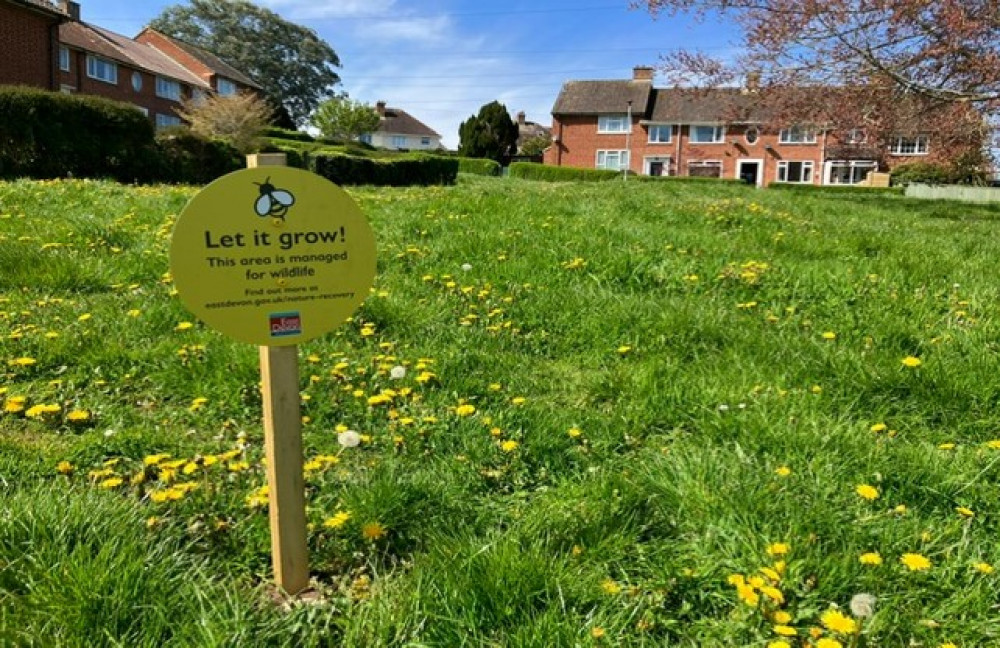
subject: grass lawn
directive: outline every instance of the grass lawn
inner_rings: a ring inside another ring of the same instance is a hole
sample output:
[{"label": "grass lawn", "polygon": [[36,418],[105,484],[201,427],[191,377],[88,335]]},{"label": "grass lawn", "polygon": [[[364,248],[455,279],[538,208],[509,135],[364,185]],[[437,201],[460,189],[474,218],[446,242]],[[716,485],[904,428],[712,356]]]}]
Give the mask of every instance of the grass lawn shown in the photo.
[{"label": "grass lawn", "polygon": [[[165,272],[172,222],[196,189],[71,181],[0,183],[0,645],[119,646],[771,646],[1000,646],[1000,542],[1000,315],[999,310],[1000,208],[872,196],[825,196],[658,183],[547,183],[462,177],[457,187],[350,189],[375,229],[380,257],[375,292],[339,331],[299,347],[311,567],[321,602],[276,608],[269,594],[270,564],[256,350],[205,328],[184,311]],[[362,435],[359,447],[341,446],[346,429]]]}]

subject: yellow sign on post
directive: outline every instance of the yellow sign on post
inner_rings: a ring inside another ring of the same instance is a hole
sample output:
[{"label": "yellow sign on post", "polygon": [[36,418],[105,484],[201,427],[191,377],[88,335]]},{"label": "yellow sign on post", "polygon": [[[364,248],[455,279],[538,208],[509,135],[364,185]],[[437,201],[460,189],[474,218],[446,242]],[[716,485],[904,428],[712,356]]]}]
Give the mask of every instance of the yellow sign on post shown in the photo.
[{"label": "yellow sign on post", "polygon": [[182,303],[206,324],[235,339],[263,346],[295,345],[326,333],[341,324],[367,296],[374,280],[376,260],[373,232],[354,201],[340,188],[316,174],[288,167],[267,166],[236,171],[211,183],[191,200],[176,223],[170,253],[170,268]]},{"label": "yellow sign on post", "polygon": [[181,301],[206,324],[233,338],[259,345],[272,552],[276,583],[289,594],[297,594],[308,586],[308,569],[298,375],[297,344],[334,329],[366,298],[375,279],[375,236],[354,201],[337,186],[313,174],[282,166],[285,160],[261,160],[256,155],[248,160],[250,168],[221,177],[196,195],[181,214],[175,226],[170,250],[170,267]]}]

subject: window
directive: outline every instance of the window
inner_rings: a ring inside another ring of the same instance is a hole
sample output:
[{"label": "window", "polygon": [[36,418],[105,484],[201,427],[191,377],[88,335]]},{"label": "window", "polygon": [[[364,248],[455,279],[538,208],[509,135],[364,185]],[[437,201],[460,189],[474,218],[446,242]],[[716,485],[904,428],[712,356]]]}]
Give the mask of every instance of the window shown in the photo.
[{"label": "window", "polygon": [[420,142],[422,146],[430,146],[431,144],[431,138],[429,137],[421,137],[421,142]]},{"label": "window", "polygon": [[237,94],[237,85],[232,81],[223,77],[217,77],[217,91],[219,95],[228,96]]},{"label": "window", "polygon": [[890,139],[890,153],[894,155],[926,155],[928,152],[928,138],[925,134],[912,137],[898,136]]},{"label": "window", "polygon": [[750,126],[745,133],[745,138],[746,142],[750,145],[754,145],[759,139],[760,133],[758,128],[754,126]]},{"label": "window", "polygon": [[87,59],[87,76],[102,81],[113,84],[117,84],[117,64],[111,61],[94,56],[88,54]]},{"label": "window", "polygon": [[722,165],[721,161],[688,161],[688,175],[694,177],[702,177],[721,178],[722,174]]},{"label": "window", "polygon": [[135,92],[140,92],[143,86],[142,75],[137,71],[132,73],[131,78],[131,83],[132,87]]},{"label": "window", "polygon": [[813,161],[782,161],[778,163],[777,174],[778,182],[799,183],[811,183],[813,175]]},{"label": "window", "polygon": [[670,125],[651,125],[649,128],[649,143],[670,143],[672,138],[672,133],[673,127]]},{"label": "window", "polygon": [[175,115],[169,115],[158,113],[155,116],[155,120],[157,128],[180,125],[181,123],[181,119]]},{"label": "window", "polygon": [[628,151],[624,150],[598,150],[596,160],[596,169],[619,170],[623,170],[628,168]]},{"label": "window", "polygon": [[779,134],[779,142],[783,144],[812,144],[816,143],[816,130],[797,125],[790,128],[781,130]]},{"label": "window", "polygon": [[867,132],[862,128],[855,128],[846,132],[844,139],[844,144],[864,144],[867,140]]},{"label": "window", "polygon": [[359,141],[363,143],[371,145],[372,143],[372,137],[371,133],[364,133],[359,136]]},{"label": "window", "polygon": [[406,136],[395,135],[391,137],[391,146],[394,148],[405,148],[407,145],[407,140]]},{"label": "window", "polygon": [[839,185],[844,185],[857,184],[866,179],[869,172],[876,170],[877,166],[876,161],[860,160],[854,161],[830,161],[827,184]]},{"label": "window", "polygon": [[59,46],[59,69],[63,71],[70,71],[70,56],[69,49],[65,46]]},{"label": "window", "polygon": [[722,143],[725,135],[725,128],[722,126],[715,126],[698,125],[690,127],[690,141],[693,143]]},{"label": "window", "polygon": [[180,83],[177,81],[158,76],[156,78],[156,96],[176,101],[180,101],[181,95],[181,90]]},{"label": "window", "polygon": [[630,131],[627,114],[614,114],[612,115],[600,115],[598,118],[598,133],[624,133]]}]

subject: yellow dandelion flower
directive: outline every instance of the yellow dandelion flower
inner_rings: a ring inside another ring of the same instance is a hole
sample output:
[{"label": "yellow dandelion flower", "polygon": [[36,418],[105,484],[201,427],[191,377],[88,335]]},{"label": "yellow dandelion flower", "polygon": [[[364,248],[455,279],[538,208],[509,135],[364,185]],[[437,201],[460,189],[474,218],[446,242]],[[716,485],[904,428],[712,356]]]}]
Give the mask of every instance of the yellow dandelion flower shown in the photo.
[{"label": "yellow dandelion flower", "polygon": [[790,550],[790,546],[786,543],[777,542],[769,545],[766,550],[769,555],[774,556],[779,556],[786,555]]},{"label": "yellow dandelion flower", "polygon": [[174,331],[180,332],[188,330],[193,328],[194,324],[189,321],[182,321],[175,326]]},{"label": "yellow dandelion flower", "polygon": [[852,618],[842,613],[839,610],[831,609],[823,613],[820,619],[822,624],[830,631],[842,634],[851,634],[855,632],[857,628],[857,622]]},{"label": "yellow dandelion flower", "polygon": [[622,590],[622,586],[612,579],[608,578],[601,582],[601,587],[604,592],[609,595],[615,595],[619,594]]},{"label": "yellow dandelion flower", "polygon": [[17,366],[26,367],[35,365],[38,361],[34,358],[30,357],[21,357],[11,360],[9,364]]},{"label": "yellow dandelion flower", "polygon": [[949,642],[940,643],[939,648],[958,648],[957,644],[954,643],[949,641]]},{"label": "yellow dandelion flower", "polygon": [[899,561],[911,571],[925,571],[930,569],[932,565],[931,561],[923,555],[915,553],[904,553]]},{"label": "yellow dandelion flower", "polygon": [[821,337],[825,340],[831,341],[836,339],[836,333],[832,331],[825,331],[827,332],[823,332]]},{"label": "yellow dandelion flower", "polygon": [[866,484],[861,484],[856,487],[855,492],[864,499],[872,501],[879,497],[879,491],[873,486]]},{"label": "yellow dandelion flower", "polygon": [[759,602],[759,596],[752,586],[748,584],[736,584],[737,591],[737,595],[740,600],[751,607],[756,607]]},{"label": "yellow dandelion flower", "polygon": [[778,625],[773,626],[773,631],[777,634],[783,636],[797,636],[798,634],[797,630],[791,626],[780,624],[776,624]]},{"label": "yellow dandelion flower", "polygon": [[74,423],[83,423],[88,422],[91,418],[91,412],[83,409],[76,409],[68,413],[66,417],[67,421]]},{"label": "yellow dandelion flower", "polygon": [[606,631],[602,627],[596,626],[591,629],[591,634],[592,638],[597,639],[601,639],[606,635]]},{"label": "yellow dandelion flower", "polygon": [[783,604],[785,600],[782,592],[776,587],[768,585],[764,585],[759,588],[761,593],[765,595],[765,596],[778,604]]},{"label": "yellow dandelion flower", "polygon": [[339,511],[322,523],[325,528],[337,529],[343,526],[351,519],[351,513],[347,511]]},{"label": "yellow dandelion flower", "polygon": [[519,447],[519,443],[514,440],[505,440],[500,445],[501,451],[509,453],[515,451]]},{"label": "yellow dandelion flower", "polygon": [[632,351],[632,347],[628,345],[622,345],[617,348],[617,353],[620,355],[625,355]]},{"label": "yellow dandelion flower", "polygon": [[72,474],[74,470],[74,466],[68,461],[63,460],[57,464],[56,469],[58,473],[64,475],[68,475]]},{"label": "yellow dandelion flower", "polygon": [[576,438],[580,437],[583,433],[578,427],[573,427],[568,430],[567,434],[572,438]]},{"label": "yellow dandelion flower", "polygon": [[775,474],[781,477],[786,477],[790,475],[792,471],[788,466],[780,466],[774,470]]},{"label": "yellow dandelion flower", "polygon": [[767,644],[767,648],[792,648],[790,644],[786,641],[782,640],[775,640],[777,641],[772,641]]},{"label": "yellow dandelion flower", "polygon": [[371,541],[375,541],[381,539],[387,534],[387,530],[381,523],[375,521],[364,524],[361,531],[364,539]]},{"label": "yellow dandelion flower", "polygon": [[460,417],[466,417],[471,415],[475,413],[476,409],[473,405],[469,404],[463,404],[456,407],[455,414]]},{"label": "yellow dandelion flower", "polygon": [[514,405],[521,405],[525,403],[527,399],[522,396],[518,396],[511,399],[511,403]]},{"label": "yellow dandelion flower", "polygon": [[881,556],[878,552],[867,552],[859,556],[859,562],[864,565],[877,566],[882,564],[883,560]]},{"label": "yellow dandelion flower", "polygon": [[870,431],[875,433],[879,433],[887,430],[888,426],[884,423],[878,423],[874,424],[870,427]]},{"label": "yellow dandelion flower", "polygon": [[815,648],[843,648],[843,644],[839,640],[832,638],[826,637],[817,639],[815,644]]},{"label": "yellow dandelion flower", "polygon": [[994,572],[995,568],[991,564],[984,562],[978,562],[973,565],[973,567],[975,570],[983,574],[990,574]]},{"label": "yellow dandelion flower", "polygon": [[98,486],[103,489],[113,489],[118,487],[123,483],[123,479],[119,477],[111,477],[100,482]]},{"label": "yellow dandelion flower", "polygon": [[785,625],[789,624],[792,619],[792,615],[786,611],[782,610],[776,610],[772,615],[772,620],[777,624]]},{"label": "yellow dandelion flower", "polygon": [[900,361],[904,367],[911,368],[916,368],[921,366],[922,362],[919,358],[912,356],[907,356]]},{"label": "yellow dandelion flower", "polygon": [[959,506],[954,509],[962,516],[966,518],[970,518],[974,516],[974,512],[970,509],[963,506]]},{"label": "yellow dandelion flower", "polygon": [[205,397],[195,397],[192,401],[188,409],[193,412],[199,409],[207,403],[209,399]]},{"label": "yellow dandelion flower", "polygon": [[955,449],[956,445],[955,443],[949,442],[945,442],[947,443],[942,443],[938,445],[938,449],[945,450],[951,450]]}]

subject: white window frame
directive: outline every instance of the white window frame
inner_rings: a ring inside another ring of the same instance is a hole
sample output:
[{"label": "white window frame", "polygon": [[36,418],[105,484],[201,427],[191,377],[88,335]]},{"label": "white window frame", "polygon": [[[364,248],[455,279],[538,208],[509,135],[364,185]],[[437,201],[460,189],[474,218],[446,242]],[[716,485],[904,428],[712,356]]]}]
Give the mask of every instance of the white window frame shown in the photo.
[{"label": "white window frame", "polygon": [[817,141],[817,134],[816,129],[798,125],[794,125],[788,128],[779,130],[779,144],[815,144]]},{"label": "white window frame", "polygon": [[432,142],[431,137],[427,136],[422,136],[420,142],[422,146],[431,146]]},{"label": "white window frame", "polygon": [[[785,183],[800,184],[813,184],[815,169],[815,163],[811,160],[782,160],[777,163],[776,174],[776,181]],[[789,167],[793,164],[800,164],[800,176],[804,179],[794,180],[788,180],[789,174]]]},{"label": "white window frame", "polygon": [[[855,172],[859,169],[865,169],[869,171],[877,171],[878,165],[876,161],[872,160],[828,160],[825,165],[824,184],[842,186],[857,184],[865,179],[862,177],[854,182]],[[847,183],[833,181],[833,173],[834,167],[847,167],[849,179]]]},{"label": "white window frame", "polygon": [[[595,160],[595,168],[616,171],[622,171],[630,168],[629,151],[622,149],[611,149],[609,150],[601,149],[596,151]],[[611,157],[616,160],[613,167],[610,162]]]},{"label": "white window frame", "polygon": [[[893,136],[890,141],[889,149],[891,155],[898,156],[919,156],[928,155],[929,151],[929,137],[926,135],[917,135],[915,136]],[[906,150],[911,148],[911,144],[913,151]]]},{"label": "white window frame", "polygon": [[854,145],[863,144],[867,142],[868,137],[867,130],[863,128],[854,128],[846,131],[844,138],[844,143]]},{"label": "white window frame", "polygon": [[227,78],[219,76],[216,80],[217,92],[221,96],[230,96],[238,94],[238,87],[235,82]]},{"label": "white window frame", "polygon": [[689,160],[687,164],[687,173],[688,177],[692,177],[691,171],[692,167],[717,168],[719,172],[717,176],[695,176],[698,177],[712,177],[723,178],[723,164],[721,160]]},{"label": "white window frame", "polygon": [[[691,144],[724,144],[725,140],[725,133],[726,129],[724,125],[706,124],[693,124],[689,126],[689,139]],[[713,129],[712,134],[712,139],[708,140],[696,139],[695,134],[700,129]]]},{"label": "white window frame", "polygon": [[390,139],[390,144],[392,148],[407,148],[408,140],[405,135],[393,135]]},{"label": "white window frame", "polygon": [[[100,81],[114,85],[117,85],[118,79],[118,65],[113,61],[88,54],[86,60],[88,77]],[[109,73],[104,76],[101,75],[105,73]]]},{"label": "white window frame", "polygon": [[181,101],[181,85],[179,81],[160,76],[156,76],[156,82],[155,93],[157,97],[175,101]]},{"label": "white window frame", "polygon": [[655,162],[663,162],[666,173],[659,176],[652,176],[655,177],[665,177],[675,175],[675,171],[672,156],[664,155],[656,155],[652,156],[643,156],[643,175],[651,175],[651,164]]},{"label": "white window frame", "polygon": [[628,116],[625,112],[620,114],[606,114],[598,116],[598,133],[603,134],[618,134],[631,132],[631,126],[628,122]]},{"label": "white window frame", "polygon": [[179,125],[182,123],[180,117],[173,115],[169,115],[161,113],[156,113],[155,118],[155,123],[157,128],[164,128]]},{"label": "white window frame", "polygon": [[62,44],[59,48],[59,70],[69,72],[71,63],[70,52],[69,48]]},{"label": "white window frame", "polygon": [[671,144],[672,142],[673,125],[669,124],[650,124],[648,128],[648,144]]}]

